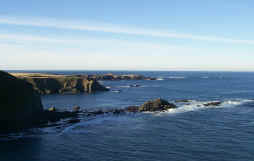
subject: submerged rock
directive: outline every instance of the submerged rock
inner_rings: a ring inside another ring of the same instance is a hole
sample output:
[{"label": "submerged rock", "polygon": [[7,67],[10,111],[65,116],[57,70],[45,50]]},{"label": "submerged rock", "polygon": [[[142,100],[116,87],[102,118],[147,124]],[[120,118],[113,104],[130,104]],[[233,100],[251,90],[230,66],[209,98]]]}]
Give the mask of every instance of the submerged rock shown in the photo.
[{"label": "submerged rock", "polygon": [[209,102],[202,105],[206,106],[218,106],[222,104],[222,102],[218,101],[212,101],[214,102]]},{"label": "submerged rock", "polygon": [[144,104],[139,107],[139,111],[161,111],[170,109],[175,108],[176,108],[176,105],[168,102],[168,101],[159,98],[159,99],[154,100],[146,102]]}]

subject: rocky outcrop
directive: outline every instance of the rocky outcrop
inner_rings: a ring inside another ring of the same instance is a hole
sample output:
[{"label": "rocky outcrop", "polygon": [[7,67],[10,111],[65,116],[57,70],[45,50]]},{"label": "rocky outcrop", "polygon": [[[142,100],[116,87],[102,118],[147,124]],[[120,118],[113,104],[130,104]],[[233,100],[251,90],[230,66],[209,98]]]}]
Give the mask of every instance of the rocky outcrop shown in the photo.
[{"label": "rocky outcrop", "polygon": [[139,107],[139,111],[162,111],[174,108],[176,108],[176,105],[173,104],[166,101],[167,100],[161,99],[160,98],[158,99],[146,102],[144,104]]},{"label": "rocky outcrop", "polygon": [[22,74],[24,75],[18,74],[13,74],[20,78],[32,84],[34,89],[40,94],[72,94],[86,92],[86,93],[90,93],[98,91],[107,91],[108,89],[104,87],[104,86],[98,83],[98,81],[92,79],[88,79],[80,76],[62,75],[52,75],[46,74],[48,75],[40,74]]},{"label": "rocky outcrop", "polygon": [[143,105],[139,106],[129,106],[125,108],[121,109],[105,110],[107,111],[98,110],[90,112],[88,112],[89,114],[98,115],[109,113],[118,114],[122,114],[127,112],[132,113],[143,112],[147,112],[164,111],[170,109],[172,109],[177,108],[175,104],[169,102],[163,99],[159,99],[161,98],[145,102]]},{"label": "rocky outcrop", "polygon": [[37,116],[41,114],[42,111],[43,113],[43,108],[40,97],[33,89],[33,86],[29,83],[23,80],[21,80],[5,72],[0,71],[0,132],[3,131],[8,131],[13,129],[17,129],[32,125],[34,123],[37,121]]}]

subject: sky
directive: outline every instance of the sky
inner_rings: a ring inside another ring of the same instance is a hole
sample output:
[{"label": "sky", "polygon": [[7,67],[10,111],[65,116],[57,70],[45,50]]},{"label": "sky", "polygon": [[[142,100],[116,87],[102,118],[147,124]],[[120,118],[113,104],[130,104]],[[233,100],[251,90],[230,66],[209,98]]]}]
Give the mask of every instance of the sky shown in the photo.
[{"label": "sky", "polygon": [[0,9],[0,69],[5,70],[203,70],[208,71],[212,70],[243,71],[254,71],[254,28],[253,13],[254,4],[253,0],[139,0],[71,0],[45,0],[41,1],[29,0],[11,0],[1,2]]}]

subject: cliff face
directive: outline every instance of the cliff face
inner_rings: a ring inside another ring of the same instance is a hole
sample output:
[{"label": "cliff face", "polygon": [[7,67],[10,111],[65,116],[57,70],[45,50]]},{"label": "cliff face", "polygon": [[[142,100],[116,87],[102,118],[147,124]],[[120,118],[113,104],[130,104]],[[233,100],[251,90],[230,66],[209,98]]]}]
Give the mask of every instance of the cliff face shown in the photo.
[{"label": "cliff face", "polygon": [[91,80],[80,77],[70,76],[62,76],[58,77],[24,77],[22,78],[33,85],[33,88],[41,94],[58,94],[73,93],[71,94],[84,92],[91,93],[97,91],[107,91],[107,89],[103,86],[99,84],[96,80]]},{"label": "cliff face", "polygon": [[43,110],[43,108],[40,97],[33,89],[33,86],[29,83],[23,80],[17,78],[5,72],[0,71],[0,132],[4,130],[5,131],[12,128],[16,129],[20,127],[22,127],[29,122],[31,122],[31,123],[36,120],[36,116],[40,114]]}]

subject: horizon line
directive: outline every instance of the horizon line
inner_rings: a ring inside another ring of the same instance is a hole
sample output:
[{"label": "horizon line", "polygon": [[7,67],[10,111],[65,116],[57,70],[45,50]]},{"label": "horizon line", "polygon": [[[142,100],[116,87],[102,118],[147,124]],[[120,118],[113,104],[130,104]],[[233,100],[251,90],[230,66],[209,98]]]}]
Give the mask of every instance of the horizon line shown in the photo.
[{"label": "horizon line", "polygon": [[147,72],[154,71],[162,72],[173,71],[194,72],[228,72],[254,72],[254,69],[190,69],[181,69],[177,68],[179,69],[0,69],[0,70],[7,71],[132,71],[136,72],[141,71]]}]

